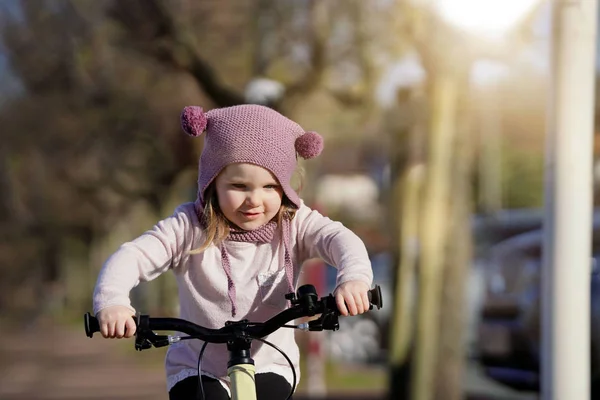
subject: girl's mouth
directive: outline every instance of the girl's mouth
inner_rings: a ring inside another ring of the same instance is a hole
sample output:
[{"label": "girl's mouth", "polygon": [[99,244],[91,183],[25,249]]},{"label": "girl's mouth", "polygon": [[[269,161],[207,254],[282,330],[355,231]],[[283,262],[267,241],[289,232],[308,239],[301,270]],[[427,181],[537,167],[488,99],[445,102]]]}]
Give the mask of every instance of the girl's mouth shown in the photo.
[{"label": "girl's mouth", "polygon": [[244,217],[249,220],[253,220],[259,217],[260,217],[261,213],[257,213],[241,212]]}]

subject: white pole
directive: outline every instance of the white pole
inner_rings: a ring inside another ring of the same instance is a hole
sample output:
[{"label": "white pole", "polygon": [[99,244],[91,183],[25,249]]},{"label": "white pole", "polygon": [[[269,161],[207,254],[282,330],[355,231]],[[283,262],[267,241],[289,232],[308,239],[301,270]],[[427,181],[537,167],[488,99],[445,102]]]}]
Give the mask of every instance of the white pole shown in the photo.
[{"label": "white pole", "polygon": [[590,385],[590,296],[593,130],[597,12],[597,0],[554,0],[552,4],[553,24],[550,105],[549,109],[546,171],[544,259],[542,281],[542,399],[547,400],[588,400]]}]

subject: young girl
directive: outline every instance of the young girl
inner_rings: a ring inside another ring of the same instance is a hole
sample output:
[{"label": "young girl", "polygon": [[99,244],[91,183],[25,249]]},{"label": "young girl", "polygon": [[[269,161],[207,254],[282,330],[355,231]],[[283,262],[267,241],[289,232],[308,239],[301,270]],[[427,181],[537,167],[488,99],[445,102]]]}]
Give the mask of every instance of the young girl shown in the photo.
[{"label": "young girl", "polygon": [[[222,328],[227,320],[264,321],[287,307],[286,293],[294,291],[303,261],[318,257],[337,267],[337,284],[334,294],[342,315],[357,315],[369,309],[367,293],[372,283],[372,271],[364,243],[341,223],[333,221],[308,208],[289,185],[299,156],[306,159],[319,155],[323,147],[322,137],[314,132],[305,132],[298,124],[269,108],[256,105],[242,105],[203,112],[200,107],[185,107],[181,116],[182,129],[191,136],[199,136],[205,131],[205,144],[200,158],[197,201],[178,206],[172,216],[159,222],[150,230],[131,242],[123,244],[105,263],[99,275],[94,294],[94,311],[100,323],[102,336],[109,338],[131,337],[135,334],[134,313],[129,298],[129,291],[140,282],[154,279],[167,270],[172,270],[177,278],[181,317],[209,328]],[[176,343],[169,348],[166,359],[167,387],[171,400],[195,399],[197,383],[197,361],[202,343],[198,339]],[[250,353],[255,361],[258,399],[286,399],[292,384],[292,372],[286,360],[273,348],[254,342]],[[208,399],[229,399],[227,371],[228,352],[225,345],[209,344],[205,350],[202,368],[203,385]],[[280,329],[266,338],[289,356],[298,372],[300,354],[291,329]]]}]

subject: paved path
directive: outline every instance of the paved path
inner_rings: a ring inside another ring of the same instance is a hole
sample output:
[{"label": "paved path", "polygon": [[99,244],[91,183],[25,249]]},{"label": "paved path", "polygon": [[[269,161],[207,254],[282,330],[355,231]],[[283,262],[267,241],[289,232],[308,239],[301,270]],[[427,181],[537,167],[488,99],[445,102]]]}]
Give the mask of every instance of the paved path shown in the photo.
[{"label": "paved path", "polygon": [[86,338],[83,331],[54,328],[50,326],[45,329],[40,328],[30,329],[17,336],[8,335],[4,331],[0,345],[0,399],[5,400],[95,399],[132,400],[164,400],[166,387],[163,371],[160,365],[145,366],[126,356],[121,343],[116,340],[105,340],[97,335],[92,339]]}]

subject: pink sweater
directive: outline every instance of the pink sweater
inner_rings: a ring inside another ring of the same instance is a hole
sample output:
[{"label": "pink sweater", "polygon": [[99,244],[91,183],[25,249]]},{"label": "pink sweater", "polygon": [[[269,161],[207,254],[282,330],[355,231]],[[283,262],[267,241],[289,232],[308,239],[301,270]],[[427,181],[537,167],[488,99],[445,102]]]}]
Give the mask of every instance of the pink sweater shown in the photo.
[{"label": "pink sweater", "polygon": [[[180,317],[209,328],[219,328],[232,319],[227,280],[221,261],[220,251],[214,244],[200,254],[190,255],[189,251],[198,248],[204,241],[204,235],[192,202],[178,206],[173,215],[157,223],[153,228],[134,240],[123,244],[105,263],[99,275],[93,297],[95,313],[109,306],[120,305],[131,307],[129,291],[140,282],[152,280],[171,269],[177,278],[180,306]],[[229,241],[225,243],[229,254],[233,279],[237,288],[237,320],[245,319],[261,323],[287,307],[284,295],[288,292],[280,236],[277,232],[271,243],[261,244]],[[294,285],[299,281],[301,263],[310,258],[320,258],[337,267],[337,285],[352,280],[360,280],[372,286],[372,271],[366,249],[361,239],[341,224],[319,214],[302,203],[291,225],[291,254],[294,267]],[[166,359],[167,387],[168,391],[180,380],[197,374],[197,361],[202,342],[198,340],[185,340],[170,346]],[[286,361],[277,351],[255,340],[251,352],[257,372],[274,372],[284,376],[292,385],[292,373]],[[202,373],[219,379],[227,387],[227,363],[229,355],[225,344],[208,344],[202,362]],[[264,338],[283,350],[291,359],[299,376],[299,352],[292,329],[283,328]]]}]

